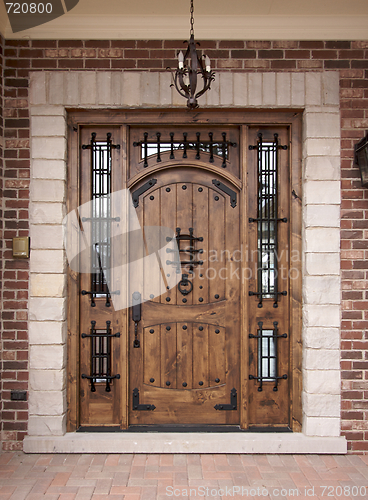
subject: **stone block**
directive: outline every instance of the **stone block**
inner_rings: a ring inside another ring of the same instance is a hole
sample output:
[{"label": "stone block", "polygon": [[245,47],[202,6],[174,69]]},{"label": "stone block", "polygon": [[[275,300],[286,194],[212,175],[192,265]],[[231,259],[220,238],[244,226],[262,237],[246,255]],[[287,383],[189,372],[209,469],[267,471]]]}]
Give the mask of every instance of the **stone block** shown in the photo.
[{"label": "stone block", "polygon": [[143,72],[141,78],[141,97],[140,101],[143,106],[158,106],[160,97],[159,94],[160,89],[159,86],[159,73],[155,72]]},{"label": "stone block", "polygon": [[308,157],[305,159],[304,172],[304,178],[308,180],[340,180],[340,158],[337,156],[331,156],[323,157],[319,156],[317,157]]},{"label": "stone block", "polygon": [[53,204],[57,205],[63,203],[65,199],[65,194],[66,186],[64,181],[52,179],[48,180],[40,179],[32,179],[30,187],[31,191],[31,199],[35,202],[53,202],[48,204]]},{"label": "stone block", "polygon": [[32,297],[29,300],[29,321],[64,321],[66,318],[66,299],[62,298],[58,298],[50,297],[46,298]]},{"label": "stone block", "polygon": [[64,345],[30,345],[30,370],[62,370],[66,365],[66,349]]},{"label": "stone block", "polygon": [[[216,78],[211,84],[211,90],[207,91],[204,95],[204,96],[200,98],[199,103],[201,106],[201,102],[205,101],[206,105],[209,106],[218,106],[220,103],[220,85],[219,78]],[[181,104],[183,102],[183,98],[179,96],[181,100]],[[176,90],[175,93],[177,93]]]},{"label": "stone block", "polygon": [[30,269],[31,273],[64,273],[66,270],[66,261],[65,252],[62,250],[41,250],[35,249],[31,251],[30,260]]},{"label": "stone block", "polygon": [[307,205],[305,209],[305,227],[340,227],[340,205]]},{"label": "stone block", "polygon": [[141,88],[141,82],[140,84],[141,76],[141,72],[134,72],[124,71],[122,81],[122,104],[128,106],[139,106],[141,103],[141,94],[140,96]]},{"label": "stone block", "polygon": [[304,183],[304,198],[308,205],[322,205],[331,206],[335,204],[339,205],[341,201],[340,187],[341,189],[340,181],[315,181],[309,180]]},{"label": "stone block", "polygon": [[306,89],[305,93],[306,105],[322,105],[322,76],[320,72],[307,72],[305,75],[305,79]]},{"label": "stone block", "polygon": [[322,84],[323,100],[323,104],[328,105],[333,105],[340,106],[340,79],[339,72],[335,71],[325,71],[322,75]]},{"label": "stone block", "polygon": [[340,249],[340,232],[338,228],[320,228],[310,227],[305,229],[304,234],[304,247],[306,252],[321,252],[326,253],[335,252],[339,253]]},{"label": "stone block", "polygon": [[340,395],[313,394],[309,394],[303,391],[302,396],[303,411],[307,416],[318,417],[330,417],[340,418]]},{"label": "stone block", "polygon": [[263,106],[276,106],[276,73],[263,73],[262,78],[262,102]]},{"label": "stone block", "polygon": [[112,102],[111,90],[112,76],[112,72],[97,72],[97,85],[96,89],[97,93],[97,104],[106,105],[110,105]]},{"label": "stone block", "polygon": [[304,306],[303,311],[303,323],[304,327],[340,327],[340,305],[308,305],[310,304]]},{"label": "stone block", "polygon": [[32,183],[34,179],[45,179],[62,180],[66,181],[66,162],[62,160],[50,160],[34,159],[31,164],[32,178]]},{"label": "stone block", "polygon": [[[39,106],[31,106],[30,108],[30,112],[31,116],[66,116],[66,111],[64,106],[54,105],[41,105]],[[42,74],[41,71],[40,74]]]},{"label": "stone block", "polygon": [[340,418],[330,418],[310,417],[304,416],[303,423],[303,434],[307,436],[314,436],[325,437],[329,436],[336,437],[340,436]]},{"label": "stone block", "polygon": [[219,72],[220,88],[220,105],[230,106],[233,105],[234,98],[233,83],[233,74],[230,72]]},{"label": "stone block", "polygon": [[63,436],[66,432],[66,414],[58,416],[30,416],[28,422],[28,436]]},{"label": "stone block", "polygon": [[30,72],[30,104],[35,105],[46,104],[46,73],[41,71],[35,72]]},{"label": "stone block", "polygon": [[307,253],[305,259],[305,269],[307,275],[339,275],[340,271],[340,255],[337,253]]},{"label": "stone block", "polygon": [[309,349],[305,349],[303,360],[303,368],[307,370],[315,370],[328,371],[333,370],[340,371],[340,351],[331,349]]},{"label": "stone block", "polygon": [[305,276],[303,284],[303,299],[305,304],[340,304],[341,297],[340,294],[340,276]]},{"label": "stone block", "polygon": [[29,415],[42,415],[63,416],[66,411],[66,391],[29,391]]},{"label": "stone block", "polygon": [[64,91],[65,99],[64,105],[77,105],[80,103],[79,80],[79,73],[72,71],[66,73],[64,77],[65,87]]},{"label": "stone block", "polygon": [[65,321],[29,321],[29,343],[32,344],[48,345],[49,344],[65,344],[67,339],[67,325]]},{"label": "stone block", "polygon": [[340,395],[341,389],[340,370],[307,370],[303,369],[303,388],[305,392],[315,394],[327,394]]},{"label": "stone block", "polygon": [[234,83],[234,106],[248,106],[248,77],[247,73],[233,73]]},{"label": "stone block", "polygon": [[263,104],[262,99],[262,73],[250,73],[248,76],[248,87],[249,105],[250,107],[260,106]]},{"label": "stone block", "polygon": [[340,117],[339,113],[317,113],[307,112],[304,116],[305,131],[306,137],[325,138],[340,138]]},{"label": "stone block", "polygon": [[116,105],[120,105],[121,103],[121,97],[122,77],[122,73],[120,72],[112,72],[111,75],[111,104]]},{"label": "stone block", "polygon": [[31,151],[33,159],[62,160],[66,160],[66,155],[67,143],[65,138],[61,137],[34,137],[31,141]]},{"label": "stone block", "polygon": [[64,248],[63,226],[55,225],[43,225],[32,225],[30,229],[31,237],[31,246],[32,250],[35,249],[59,249],[59,250]]},{"label": "stone block", "polygon": [[48,102],[51,104],[65,104],[64,95],[64,78],[65,72],[56,71],[48,73],[49,77],[48,86]]},{"label": "stone block", "polygon": [[292,73],[291,78],[291,102],[292,106],[303,107],[305,104],[305,77],[304,73]]},{"label": "stone block", "polygon": [[277,106],[282,106],[289,107],[291,104],[291,73],[276,73],[276,102]]},{"label": "stone block", "polygon": [[[316,349],[320,349],[324,350],[328,349],[337,350],[340,348],[340,332],[339,327],[333,328],[313,327],[309,327],[303,329],[302,335],[304,348]],[[306,369],[314,369],[307,364],[306,364]]]},{"label": "stone block", "polygon": [[39,136],[46,137],[55,136],[59,136],[66,137],[66,122],[64,117],[59,115],[57,116],[31,116],[31,131],[32,137]]},{"label": "stone block", "polygon": [[172,96],[173,88],[170,86],[172,82],[172,78],[170,73],[168,72],[164,72],[166,73],[159,73],[159,100],[158,104],[163,105],[171,105],[172,103]]},{"label": "stone block", "polygon": [[65,205],[61,203],[49,203],[38,202],[30,204],[30,220],[32,224],[61,224],[65,215]]},{"label": "stone block", "polygon": [[37,370],[31,369],[29,375],[29,386],[31,390],[36,391],[63,391],[66,387],[66,369],[58,370]]},{"label": "stone block", "polygon": [[91,104],[96,104],[96,72],[88,71],[84,72],[78,72],[79,77],[80,95],[80,105]]},{"label": "stone block", "polygon": [[35,274],[31,273],[30,278],[30,288],[31,296],[36,297],[64,297],[66,290],[66,276],[62,274]]},{"label": "stone block", "polygon": [[324,156],[322,157],[331,156],[340,156],[340,140],[336,138],[337,139],[327,139],[307,138],[303,145],[303,157],[305,158],[309,156]]}]

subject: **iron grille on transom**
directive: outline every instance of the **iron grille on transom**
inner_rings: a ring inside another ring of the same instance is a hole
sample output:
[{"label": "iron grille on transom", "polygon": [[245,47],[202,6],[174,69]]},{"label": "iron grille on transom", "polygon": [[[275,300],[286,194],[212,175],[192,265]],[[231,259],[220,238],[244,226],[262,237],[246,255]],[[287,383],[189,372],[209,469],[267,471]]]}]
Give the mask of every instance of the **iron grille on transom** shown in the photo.
[{"label": "iron grille on transom", "polygon": [[209,163],[214,163],[214,154],[222,158],[222,167],[226,169],[226,162],[229,157],[229,147],[237,147],[236,143],[227,140],[225,131],[221,133],[222,140],[215,140],[213,136],[213,132],[208,133],[209,140],[202,140],[200,132],[196,132],[195,137],[188,138],[188,133],[184,131],[182,139],[176,140],[174,132],[170,132],[169,137],[163,139],[161,133],[157,131],[155,140],[148,140],[149,133],[145,131],[143,140],[133,143],[133,147],[141,146],[141,159],[144,159],[144,167],[148,167],[148,156],[157,155],[156,162],[162,162],[161,154],[165,152],[170,152],[170,159],[175,159],[175,152],[183,151],[182,158],[187,158],[188,151],[196,151],[195,159],[199,160],[201,157],[201,153],[210,153]]}]

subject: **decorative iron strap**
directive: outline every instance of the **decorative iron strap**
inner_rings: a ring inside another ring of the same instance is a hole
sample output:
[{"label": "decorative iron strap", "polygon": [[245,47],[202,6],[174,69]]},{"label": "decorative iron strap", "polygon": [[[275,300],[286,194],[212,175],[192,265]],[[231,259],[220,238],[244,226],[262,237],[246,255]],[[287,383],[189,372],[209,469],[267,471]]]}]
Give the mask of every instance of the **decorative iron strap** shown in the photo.
[{"label": "decorative iron strap", "polygon": [[226,140],[226,133],[222,132],[222,141],[214,141],[213,136],[213,132],[208,132],[209,140],[207,141],[201,140],[200,136],[200,132],[196,132],[196,140],[192,141],[188,140],[188,133],[184,132],[183,135],[183,140],[178,141],[174,139],[174,133],[170,131],[170,142],[162,142],[161,137],[161,132],[156,132],[156,141],[148,141],[148,132],[144,132],[144,140],[132,143],[134,147],[142,147],[144,163],[144,168],[148,167],[148,162],[149,150],[153,150],[157,156],[156,157],[156,162],[162,162],[161,153],[165,151],[170,151],[170,159],[175,159],[175,151],[182,150],[183,152],[182,159],[188,158],[187,154],[188,150],[192,150],[196,151],[195,159],[200,160],[201,156],[201,152],[210,153],[210,163],[214,163],[214,153],[222,158],[222,167],[226,169],[226,162],[228,158],[228,151],[229,147],[236,147],[237,143]]},{"label": "decorative iron strap", "polygon": [[121,333],[111,334],[111,321],[106,321],[106,329],[104,333],[96,330],[96,321],[92,320],[91,323],[91,333],[89,334],[82,333],[81,338],[91,338],[91,348],[90,369],[91,375],[81,374],[82,379],[89,379],[91,382],[91,393],[96,391],[95,383],[106,381],[106,392],[111,392],[110,382],[114,379],[120,379],[120,374],[112,376],[111,373],[111,338],[114,337],[119,338]]},{"label": "decorative iron strap", "polygon": [[152,179],[150,180],[135,191],[132,194],[132,198],[134,207],[137,208],[139,205],[139,197],[152,187],[157,183],[157,179]]},{"label": "decorative iron strap", "polygon": [[[277,339],[282,338],[287,338],[287,334],[278,335],[278,321],[273,322],[274,330],[264,330],[262,320],[258,324],[259,329],[257,335],[249,334],[249,339],[258,339],[258,376],[249,375],[249,380],[256,380],[260,382],[258,389],[258,391],[262,392],[263,382],[275,381],[274,382],[273,392],[278,390],[278,380],[283,379],[288,379],[287,374],[278,377],[278,352]],[[272,332],[272,334],[268,334],[264,332]]]},{"label": "decorative iron strap", "polygon": [[133,391],[133,410],[138,411],[152,411],[156,409],[155,405],[151,404],[140,404],[139,401],[139,392],[138,388],[135,388]]},{"label": "decorative iron strap", "polygon": [[237,197],[236,192],[232,190],[218,180],[213,178],[212,182],[216,187],[225,193],[230,196],[230,203],[233,209],[234,208],[235,208],[237,204]]},{"label": "decorative iron strap", "polygon": [[235,388],[234,387],[231,391],[230,400],[231,401],[230,404],[217,404],[213,407],[217,410],[232,411],[237,410],[237,392]]},{"label": "decorative iron strap", "polygon": [[263,299],[274,297],[274,307],[278,308],[278,299],[280,295],[284,296],[287,295],[287,291],[278,292],[278,271],[277,267],[278,257],[278,222],[287,223],[287,218],[278,218],[278,150],[286,150],[287,146],[280,145],[278,141],[278,134],[274,133],[274,141],[264,143],[262,133],[258,133],[258,141],[256,146],[249,146],[249,150],[257,150],[258,170],[258,213],[257,218],[249,218],[250,223],[257,222],[258,230],[258,245],[257,292],[250,291],[249,296],[259,296],[258,307],[262,307]]}]

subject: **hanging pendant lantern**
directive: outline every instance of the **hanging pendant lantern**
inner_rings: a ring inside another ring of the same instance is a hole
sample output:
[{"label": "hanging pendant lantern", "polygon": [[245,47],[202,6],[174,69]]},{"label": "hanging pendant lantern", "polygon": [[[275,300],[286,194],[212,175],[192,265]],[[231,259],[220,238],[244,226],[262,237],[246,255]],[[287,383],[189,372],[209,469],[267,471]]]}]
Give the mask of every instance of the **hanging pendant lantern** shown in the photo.
[{"label": "hanging pendant lantern", "polygon": [[[187,99],[187,104],[188,108],[193,109],[198,108],[198,104],[197,99],[210,89],[211,82],[215,80],[215,74],[211,69],[210,58],[196,50],[196,46],[200,44],[194,40],[194,19],[193,15],[194,9],[193,4],[193,0],[191,0],[191,5],[190,12],[191,16],[190,21],[191,25],[190,38],[185,54],[181,51],[177,54],[178,60],[178,67],[175,72],[168,68],[167,69],[171,71],[173,78],[172,86],[174,86],[180,95]],[[202,78],[202,89],[197,91],[199,74]]]}]

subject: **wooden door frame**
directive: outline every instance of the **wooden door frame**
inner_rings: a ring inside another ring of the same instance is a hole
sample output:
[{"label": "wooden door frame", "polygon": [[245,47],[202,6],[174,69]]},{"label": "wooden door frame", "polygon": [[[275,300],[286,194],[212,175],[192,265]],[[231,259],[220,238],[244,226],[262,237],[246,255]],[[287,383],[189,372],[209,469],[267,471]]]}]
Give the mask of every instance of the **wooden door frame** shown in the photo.
[{"label": "wooden door frame", "polygon": [[[295,193],[291,200],[290,234],[289,249],[302,257],[301,229],[302,225],[302,179],[301,175],[302,155],[302,109],[288,110],[252,111],[244,109],[208,109],[197,111],[165,109],[155,110],[142,109],[102,110],[82,110],[68,109],[68,161],[67,184],[67,213],[77,209],[80,204],[80,184],[79,180],[80,158],[80,126],[96,126],[121,125],[122,168],[127,171],[128,156],[128,125],[158,124],[163,125],[239,125],[240,131],[241,164],[240,179],[243,189],[241,197],[240,216],[242,221],[240,240],[243,247],[247,249],[246,203],[249,195],[246,182],[247,174],[248,125],[256,126],[271,125],[289,127],[289,139],[292,146],[289,150],[290,180],[290,194]],[[290,356],[291,378],[289,418],[291,430],[300,433],[302,425],[302,291],[302,262],[298,261],[298,278],[291,281],[289,298],[290,310],[290,329],[293,333],[293,340],[290,344]],[[68,325],[67,354],[67,432],[73,432],[79,428],[79,337],[79,301],[70,298],[78,296],[79,284],[79,275],[68,267],[68,288],[67,319]],[[248,364],[244,361],[248,359],[248,286],[245,280],[241,295],[241,359],[240,420],[241,427],[247,427],[247,409]],[[128,383],[128,335],[121,334],[122,369],[121,374],[121,429],[128,428],[128,404],[129,400]],[[123,310],[120,324],[128,332],[129,315],[127,310]],[[127,178],[123,176],[121,189],[127,188]],[[149,174],[155,170],[147,169]]]}]

